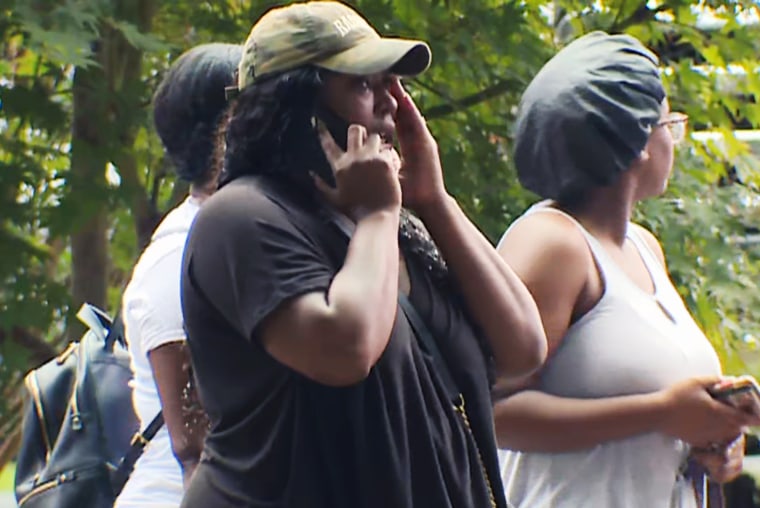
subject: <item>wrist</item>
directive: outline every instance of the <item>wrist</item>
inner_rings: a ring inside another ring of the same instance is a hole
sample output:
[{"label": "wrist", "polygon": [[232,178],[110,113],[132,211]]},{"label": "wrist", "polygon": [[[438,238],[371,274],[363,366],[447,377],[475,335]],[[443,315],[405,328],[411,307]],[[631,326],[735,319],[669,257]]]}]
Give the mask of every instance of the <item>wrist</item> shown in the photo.
[{"label": "wrist", "polygon": [[368,208],[359,206],[352,209],[349,214],[348,214],[355,223],[357,223],[369,217],[378,217],[399,218],[401,208],[400,204],[394,204],[379,208]]},{"label": "wrist", "polygon": [[449,207],[456,204],[456,200],[449,194],[445,191],[435,194],[423,202],[415,204],[412,209],[423,222],[440,217],[445,210]]},{"label": "wrist", "polygon": [[387,227],[387,232],[393,231],[395,236],[399,226],[400,216],[400,207],[396,208],[388,208],[365,210],[358,211],[357,215],[351,216],[357,228],[363,223],[365,227],[380,228],[385,231]]}]

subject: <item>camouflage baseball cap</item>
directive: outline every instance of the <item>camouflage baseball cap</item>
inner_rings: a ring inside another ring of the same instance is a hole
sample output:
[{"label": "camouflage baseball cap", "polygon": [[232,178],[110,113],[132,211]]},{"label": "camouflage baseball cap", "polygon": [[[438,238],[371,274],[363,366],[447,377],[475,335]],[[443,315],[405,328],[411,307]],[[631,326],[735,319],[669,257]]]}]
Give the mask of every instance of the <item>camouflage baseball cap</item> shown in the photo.
[{"label": "camouflage baseball cap", "polygon": [[417,75],[427,69],[431,61],[431,50],[425,42],[414,40],[381,37],[362,16],[346,5],[339,2],[329,1],[310,1],[272,9],[267,12],[255,23],[246,42],[238,70],[238,89],[241,90],[263,76],[286,71],[309,64],[344,74],[365,75],[389,70],[403,76]]}]

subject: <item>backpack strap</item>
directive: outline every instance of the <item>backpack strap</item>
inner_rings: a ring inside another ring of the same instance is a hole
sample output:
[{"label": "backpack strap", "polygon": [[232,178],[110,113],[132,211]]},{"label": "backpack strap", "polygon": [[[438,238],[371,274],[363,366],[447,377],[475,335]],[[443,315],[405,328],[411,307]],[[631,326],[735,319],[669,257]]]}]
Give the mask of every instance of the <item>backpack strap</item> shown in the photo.
[{"label": "backpack strap", "polygon": [[112,321],[107,314],[97,307],[88,303],[83,303],[76,315],[79,320],[84,324],[101,339],[105,337],[109,334],[112,327]]},{"label": "backpack strap", "polygon": [[107,335],[104,341],[104,347],[111,352],[116,342],[126,349],[128,347],[124,323],[122,315],[122,307],[124,300],[124,294],[128,285],[129,281],[134,273],[134,265],[133,267],[121,288],[120,295],[115,314]]},{"label": "backpack strap", "polygon": [[[112,485],[116,498],[120,494],[133,471],[137,461],[143,453],[145,448],[164,424],[163,410],[161,409],[142,432],[136,432],[131,441],[130,446],[120,461],[116,469],[111,476]],[[108,350],[112,350],[117,342],[125,348],[128,347],[122,313],[122,308],[124,288],[122,292],[122,297],[119,301],[118,308],[112,323],[104,340],[104,347]]]},{"label": "backpack strap", "polygon": [[[130,476],[137,461],[144,451],[144,449],[164,424],[163,412],[159,410],[157,414],[143,431],[135,433],[131,441],[130,446],[111,475],[111,482],[115,496],[119,495]],[[112,321],[107,314],[91,304],[83,304],[76,316],[104,341],[104,349],[111,352],[117,342],[126,348],[125,328],[122,316],[120,299],[118,311]],[[84,369],[80,368],[76,372],[83,373]],[[78,387],[85,384],[77,382]]]},{"label": "backpack strap", "polygon": [[104,348],[107,350],[112,350],[116,342],[118,342],[125,348],[127,347],[124,324],[122,317],[121,307],[119,308],[104,340]]},{"label": "backpack strap", "polygon": [[137,432],[133,437],[129,448],[120,462],[116,469],[112,474],[112,483],[115,495],[118,496],[122,490],[132,472],[137,461],[142,454],[144,449],[164,424],[163,412],[159,411],[143,432]]},{"label": "backpack strap", "polygon": [[121,316],[121,301],[119,307],[112,321],[107,314],[97,307],[91,304],[87,303],[82,304],[76,316],[83,323],[101,339],[104,340],[104,348],[110,352],[118,341],[122,346],[126,348],[126,343],[123,320]]}]

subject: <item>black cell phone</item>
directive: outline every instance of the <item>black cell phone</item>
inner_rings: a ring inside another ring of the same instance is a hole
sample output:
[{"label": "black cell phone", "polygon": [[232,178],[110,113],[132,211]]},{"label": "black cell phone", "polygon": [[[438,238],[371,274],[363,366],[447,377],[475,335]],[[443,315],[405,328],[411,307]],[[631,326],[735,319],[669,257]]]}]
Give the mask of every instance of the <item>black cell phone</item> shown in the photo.
[{"label": "black cell phone", "polygon": [[752,377],[748,376],[743,376],[728,384],[718,386],[709,390],[713,397],[735,408],[756,416],[760,416],[760,387]]},{"label": "black cell phone", "polygon": [[[320,105],[316,110],[315,117],[321,121],[325,126],[337,145],[344,151],[347,149],[347,132],[350,124],[344,119],[331,110]],[[326,183],[332,187],[336,186],[333,170],[326,156],[323,156],[323,160],[313,165],[313,171]],[[316,140],[321,152],[321,145],[318,138],[319,134],[315,124],[314,132]]]},{"label": "black cell phone", "polygon": [[347,133],[350,123],[328,108],[321,106],[317,108],[316,117],[321,120],[328,130],[337,145],[344,151],[347,149]]}]

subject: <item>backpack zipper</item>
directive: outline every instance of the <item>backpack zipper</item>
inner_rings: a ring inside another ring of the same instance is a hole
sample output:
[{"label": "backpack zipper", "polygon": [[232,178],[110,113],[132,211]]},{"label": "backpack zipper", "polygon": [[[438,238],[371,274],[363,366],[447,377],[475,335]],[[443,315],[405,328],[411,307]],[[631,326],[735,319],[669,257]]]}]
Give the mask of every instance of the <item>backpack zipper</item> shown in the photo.
[{"label": "backpack zipper", "polygon": [[75,474],[60,473],[55,479],[42,483],[35,487],[18,501],[19,508],[32,497],[39,494],[56,487],[64,483],[75,480]]},{"label": "backpack zipper", "polygon": [[83,427],[81,417],[79,410],[77,398],[77,391],[75,386],[73,391],[70,403],[71,409],[71,426],[72,430],[76,431],[80,431]]},{"label": "backpack zipper", "polygon": [[31,395],[37,417],[39,421],[41,433],[46,450],[46,461],[49,460],[52,449],[50,439],[47,432],[46,424],[46,420],[42,403],[39,385],[37,379],[35,372],[31,372],[24,380]]},{"label": "backpack zipper", "polygon": [[465,407],[465,400],[463,394],[459,393],[459,404],[453,404],[455,411],[460,414],[467,430],[476,448],[477,455],[481,470],[485,480],[488,492],[491,508],[497,508],[497,506],[493,490],[488,473],[485,467],[481,452],[474,435]]},{"label": "backpack zipper", "polygon": [[62,365],[68,358],[71,354],[75,352],[79,343],[77,342],[70,342],[66,349],[62,352],[56,357],[56,361],[58,365]]}]

